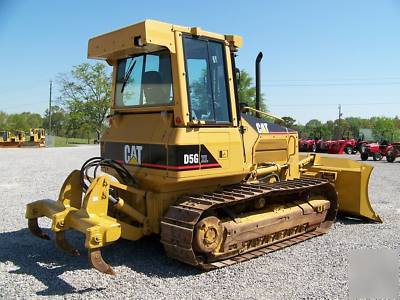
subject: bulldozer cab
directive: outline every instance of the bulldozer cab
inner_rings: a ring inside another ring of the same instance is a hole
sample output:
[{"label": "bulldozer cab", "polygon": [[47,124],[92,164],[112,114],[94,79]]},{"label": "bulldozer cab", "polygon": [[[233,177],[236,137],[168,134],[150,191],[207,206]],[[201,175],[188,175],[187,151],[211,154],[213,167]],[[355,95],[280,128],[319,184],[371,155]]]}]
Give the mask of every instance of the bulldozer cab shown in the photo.
[{"label": "bulldozer cab", "polygon": [[[234,35],[223,35],[204,31],[198,27],[183,27],[149,20],[90,39],[88,54],[89,58],[104,59],[113,67],[113,86],[110,122],[111,126],[104,134],[102,140],[102,155],[125,163],[130,167],[141,167],[137,175],[145,180],[150,179],[152,175],[166,175],[157,170],[168,171],[167,178],[190,178],[191,183],[202,170],[208,169],[206,173],[215,176],[227,176],[245,177],[251,165],[255,165],[268,156],[270,161],[285,163],[294,158],[297,151],[297,133],[275,124],[268,124],[265,120],[240,113],[234,57],[235,53],[242,44],[242,37]],[[291,176],[298,174],[294,167]],[[133,141],[130,131],[135,133]],[[276,135],[266,135],[275,131]],[[256,144],[253,149],[249,146]]]},{"label": "bulldozer cab", "polygon": [[11,141],[14,142],[21,142],[25,141],[25,133],[24,131],[16,130],[17,131],[13,131],[10,135]]},{"label": "bulldozer cab", "polygon": [[45,139],[45,129],[41,128],[31,128],[29,132],[30,137],[30,141],[35,142],[40,142]]},{"label": "bulldozer cab", "polygon": [[[179,79],[186,88],[187,95],[178,95],[182,91],[176,91],[174,96],[172,80],[171,54],[168,49],[147,53],[138,54],[134,56],[118,60],[115,87],[115,96],[114,109],[121,109],[155,107],[160,107],[160,109],[177,106],[181,103],[176,109],[187,110],[186,118],[181,115],[177,120],[182,119],[188,123],[219,124],[230,125],[232,122],[230,97],[228,93],[227,68],[225,61],[224,45],[223,41],[210,40],[205,38],[193,37],[188,35],[182,37],[185,69],[186,76]],[[187,96],[186,104],[173,100],[182,96]],[[183,62],[177,60],[177,65]]]},{"label": "bulldozer cab", "polygon": [[25,132],[23,131],[18,131],[17,130],[16,135],[18,139],[18,141],[23,141],[21,142],[25,141]]},{"label": "bulldozer cab", "polygon": [[8,131],[1,131],[0,134],[1,138],[1,142],[6,142],[10,141],[10,132]]},{"label": "bulldozer cab", "polygon": [[113,86],[113,101],[112,108],[113,112],[126,113],[164,111],[173,111],[175,117],[173,121],[175,126],[190,126],[194,125],[219,126],[237,126],[236,109],[231,55],[241,44],[241,38],[237,36],[220,35],[203,31],[197,27],[190,28],[177,26],[149,20],[89,40],[89,46],[88,57],[104,59],[114,67]]}]

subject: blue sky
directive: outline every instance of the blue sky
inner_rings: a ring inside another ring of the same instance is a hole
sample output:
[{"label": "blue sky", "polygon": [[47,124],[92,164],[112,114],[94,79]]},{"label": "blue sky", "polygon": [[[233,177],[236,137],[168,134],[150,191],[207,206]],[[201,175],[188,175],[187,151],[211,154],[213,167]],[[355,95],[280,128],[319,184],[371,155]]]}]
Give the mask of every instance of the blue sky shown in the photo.
[{"label": "blue sky", "polygon": [[187,26],[199,26],[209,31],[238,34],[244,36],[244,46],[239,53],[238,67],[246,69],[254,75],[254,60],[258,52],[263,50],[264,56],[262,67],[262,89],[268,100],[267,104],[271,112],[277,115],[290,115],[303,124],[314,117],[324,121],[336,118],[338,113],[337,105],[342,104],[343,117],[356,116],[364,117],[400,115],[400,0],[364,1],[339,0],[335,1],[213,1],[205,0],[192,5],[187,1],[99,1],[0,0],[0,110],[10,112],[32,111],[43,113],[48,104],[48,87],[50,79],[55,79],[58,73],[70,71],[71,67],[86,61],[87,41],[91,37],[149,18]]}]

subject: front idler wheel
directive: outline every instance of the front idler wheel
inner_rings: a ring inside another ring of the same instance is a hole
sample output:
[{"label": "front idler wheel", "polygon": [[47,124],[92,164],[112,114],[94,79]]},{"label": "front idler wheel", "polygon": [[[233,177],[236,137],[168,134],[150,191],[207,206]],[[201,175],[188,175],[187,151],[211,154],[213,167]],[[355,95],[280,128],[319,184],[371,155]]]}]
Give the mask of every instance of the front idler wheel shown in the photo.
[{"label": "front idler wheel", "polygon": [[212,217],[207,217],[199,221],[196,225],[194,235],[193,246],[196,251],[202,253],[210,253],[218,249],[222,241],[223,237],[223,228],[222,223],[217,217],[211,216]]}]

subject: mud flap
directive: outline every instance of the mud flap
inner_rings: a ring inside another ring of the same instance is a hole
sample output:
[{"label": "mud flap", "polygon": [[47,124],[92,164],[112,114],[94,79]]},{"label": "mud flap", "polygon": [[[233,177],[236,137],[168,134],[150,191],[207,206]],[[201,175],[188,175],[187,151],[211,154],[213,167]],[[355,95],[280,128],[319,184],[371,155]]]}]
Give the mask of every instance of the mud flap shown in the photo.
[{"label": "mud flap", "polygon": [[[373,209],[370,203],[368,193],[368,188],[369,180],[373,167],[367,164],[357,162],[353,160],[344,158],[328,157],[317,155],[315,155],[314,162],[303,167],[305,171],[302,176],[313,177],[318,177],[327,179],[333,183],[338,194],[339,214],[346,216],[358,218],[381,223],[383,222]],[[301,160],[307,156],[300,156]]]}]

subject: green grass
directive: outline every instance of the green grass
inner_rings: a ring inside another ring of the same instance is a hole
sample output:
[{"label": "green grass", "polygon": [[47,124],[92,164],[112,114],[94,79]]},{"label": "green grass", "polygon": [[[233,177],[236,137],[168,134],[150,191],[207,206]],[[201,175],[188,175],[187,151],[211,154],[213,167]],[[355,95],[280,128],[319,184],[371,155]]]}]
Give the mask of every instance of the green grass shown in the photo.
[{"label": "green grass", "polygon": [[[88,139],[76,138],[70,138],[55,136],[53,137],[54,141],[54,147],[73,147],[77,145],[89,144],[88,143]],[[93,144],[93,139],[90,139],[90,144]]]}]

